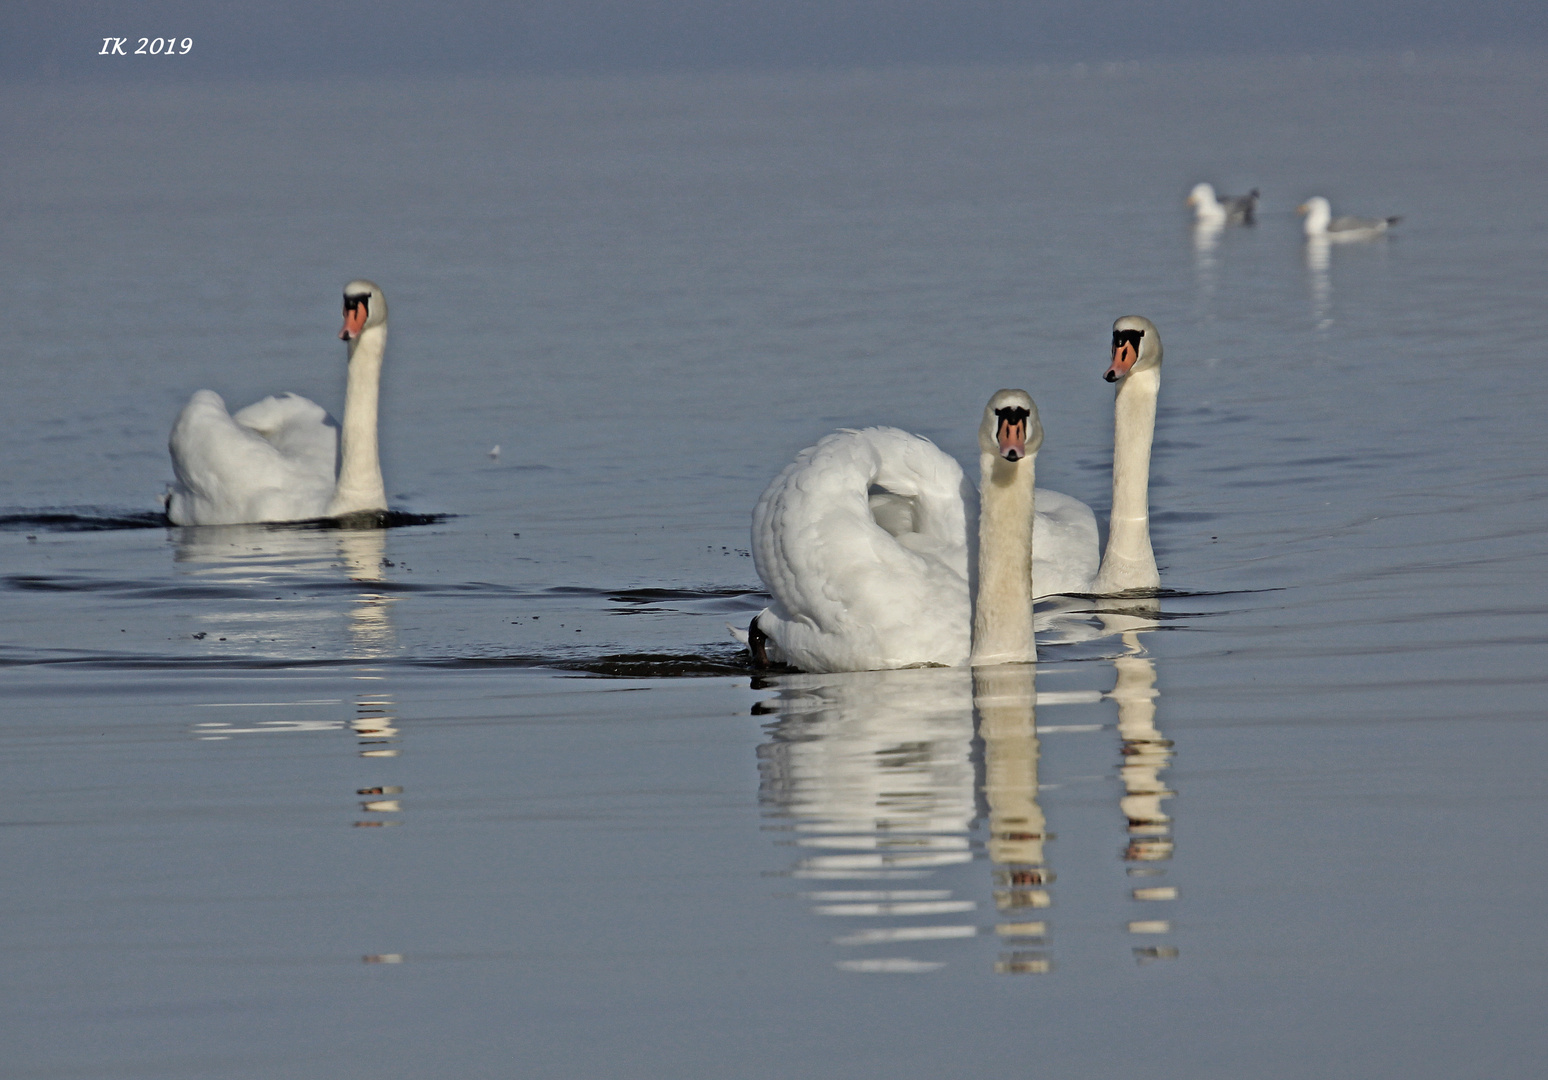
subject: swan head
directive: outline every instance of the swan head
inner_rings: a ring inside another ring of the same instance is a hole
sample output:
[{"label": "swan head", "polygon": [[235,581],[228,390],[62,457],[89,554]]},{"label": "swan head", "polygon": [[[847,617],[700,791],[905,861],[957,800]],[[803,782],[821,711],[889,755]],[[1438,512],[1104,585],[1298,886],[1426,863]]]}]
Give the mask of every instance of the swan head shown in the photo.
[{"label": "swan head", "polygon": [[1020,389],[1002,389],[993,395],[986,406],[979,432],[979,442],[982,453],[999,457],[1013,463],[1035,455],[1042,443],[1044,437],[1037,408],[1030,395]]},{"label": "swan head", "polygon": [[1203,181],[1194,186],[1186,201],[1186,205],[1190,207],[1209,207],[1216,203],[1216,194],[1211,184]]},{"label": "swan head", "polygon": [[1118,318],[1113,325],[1111,363],[1104,376],[1106,381],[1116,383],[1133,372],[1158,367],[1162,359],[1162,348],[1157,329],[1149,319],[1132,315]]},{"label": "swan head", "polygon": [[387,306],[380,288],[372,282],[362,279],[355,279],[345,286],[343,300],[344,325],[339,335],[341,340],[353,343],[366,328],[384,325],[387,321]]}]

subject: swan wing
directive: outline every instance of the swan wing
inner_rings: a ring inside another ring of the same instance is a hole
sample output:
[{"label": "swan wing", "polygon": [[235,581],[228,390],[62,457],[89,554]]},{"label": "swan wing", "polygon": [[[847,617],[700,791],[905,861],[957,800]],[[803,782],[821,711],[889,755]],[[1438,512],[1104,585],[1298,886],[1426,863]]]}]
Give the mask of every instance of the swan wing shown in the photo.
[{"label": "swan wing", "polygon": [[[754,511],[752,539],[755,565],[776,602],[759,617],[759,624],[787,662],[812,672],[965,663],[971,642],[967,571],[967,540],[961,467],[926,439],[887,427],[832,434],[805,451],[770,484]],[[886,526],[879,524],[871,506],[873,489],[881,489]]]},{"label": "swan wing", "polygon": [[169,444],[176,479],[169,493],[168,516],[175,525],[202,525],[303,520],[323,516],[334,487],[337,427],[320,406],[297,395],[286,394],[268,398],[231,415],[219,394],[204,389],[194,394],[175,423]]},{"label": "swan wing", "polygon": [[321,406],[306,398],[292,393],[284,393],[263,399],[236,412],[232,417],[235,422],[261,436],[292,464],[317,476],[326,476],[331,485],[337,472],[338,424]]},{"label": "swan wing", "polygon": [[1038,488],[1035,494],[1036,512],[1033,535],[1033,590],[1036,597],[1087,592],[1099,569],[1101,556],[1096,519],[1090,507],[1077,499],[1059,492]]}]

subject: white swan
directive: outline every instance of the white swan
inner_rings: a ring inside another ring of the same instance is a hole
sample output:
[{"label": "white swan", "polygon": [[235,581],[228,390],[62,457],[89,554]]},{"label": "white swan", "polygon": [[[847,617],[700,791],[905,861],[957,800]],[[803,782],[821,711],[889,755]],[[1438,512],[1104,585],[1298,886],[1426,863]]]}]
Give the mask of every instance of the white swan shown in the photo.
[{"label": "white swan", "polygon": [[319,404],[290,393],[271,396],[230,415],[221,396],[207,389],[195,392],[172,429],[169,445],[176,482],[169,487],[166,511],[174,525],[216,525],[334,518],[386,511],[386,497],[378,458],[377,425],[379,380],[387,331],[387,305],[380,289],[370,281],[354,280],[345,287],[343,340],[348,341],[348,372],[342,430]]},{"label": "white swan", "polygon": [[1114,322],[1110,365],[1104,378],[1116,384],[1112,499],[1107,547],[1101,553],[1092,510],[1073,497],[1038,489],[1033,576],[1037,597],[1077,594],[1109,595],[1159,588],[1160,580],[1148,532],[1148,478],[1163,349],[1155,325],[1141,316],[1124,316]]},{"label": "white swan", "polygon": [[1229,223],[1253,224],[1259,193],[1256,187],[1245,196],[1217,196],[1214,187],[1205,181],[1195,185],[1187,200],[1187,205],[1194,208],[1197,222],[1201,224],[1222,225]]},{"label": "white swan", "polygon": [[804,451],[768,486],[753,514],[752,543],[755,566],[775,601],[751,621],[748,643],[756,663],[779,660],[811,672],[1033,661],[1032,572],[1035,456],[1043,437],[1035,404],[1023,390],[1001,390],[987,404],[979,431],[980,469],[976,604],[970,603],[968,518],[961,466],[926,439],[890,427],[837,432]]},{"label": "white swan", "polygon": [[1324,239],[1335,242],[1369,240],[1386,233],[1390,227],[1400,221],[1401,217],[1392,217],[1365,219],[1346,216],[1332,218],[1330,204],[1326,198],[1319,196],[1308,199],[1297,210],[1298,214],[1306,216],[1303,224],[1305,235],[1311,239]]}]

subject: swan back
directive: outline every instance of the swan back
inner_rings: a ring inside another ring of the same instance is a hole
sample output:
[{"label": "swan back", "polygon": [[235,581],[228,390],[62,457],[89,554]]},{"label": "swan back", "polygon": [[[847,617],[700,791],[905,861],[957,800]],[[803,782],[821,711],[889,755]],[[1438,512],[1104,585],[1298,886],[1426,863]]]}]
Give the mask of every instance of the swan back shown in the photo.
[{"label": "swan back", "polygon": [[[754,510],[752,539],[754,564],[776,601],[757,621],[787,662],[810,672],[965,663],[969,654],[968,546],[964,504],[964,478],[960,465],[926,439],[891,427],[835,432],[804,452],[770,484]],[[880,495],[881,514],[872,511],[873,497]]]},{"label": "swan back", "polygon": [[176,525],[207,525],[308,519],[324,516],[334,488],[337,427],[323,408],[301,396],[285,394],[265,399],[231,416],[219,394],[205,389],[194,393],[175,424],[168,442],[176,480],[168,495],[167,517]]}]

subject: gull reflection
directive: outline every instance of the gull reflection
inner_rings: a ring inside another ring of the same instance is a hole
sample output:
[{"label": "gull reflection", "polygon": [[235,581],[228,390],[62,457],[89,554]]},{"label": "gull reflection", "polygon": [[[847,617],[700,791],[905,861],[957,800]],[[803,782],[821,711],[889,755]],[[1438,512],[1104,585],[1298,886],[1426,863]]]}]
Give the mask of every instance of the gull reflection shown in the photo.
[{"label": "gull reflection", "polygon": [[[271,656],[338,655],[341,650],[353,657],[369,659],[390,655],[397,647],[390,610],[396,599],[383,588],[370,586],[387,582],[387,530],[251,525],[175,529],[174,561],[179,572],[195,583],[194,598],[213,598],[221,603],[201,605],[195,616],[206,628],[193,636],[211,646],[220,642],[241,647],[244,652]],[[341,613],[345,632],[341,641],[338,631]],[[346,582],[360,583],[360,589],[345,587]]]},{"label": "gull reflection", "polygon": [[1195,273],[1201,302],[1206,309],[1215,292],[1218,262],[1217,248],[1226,223],[1222,220],[1200,220],[1194,224],[1192,233]]},{"label": "gull reflection", "polygon": [[1330,271],[1331,245],[1326,237],[1313,236],[1307,238],[1305,245],[1305,260],[1311,297],[1311,313],[1315,329],[1324,330],[1332,326],[1331,297],[1332,293]]}]

